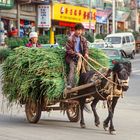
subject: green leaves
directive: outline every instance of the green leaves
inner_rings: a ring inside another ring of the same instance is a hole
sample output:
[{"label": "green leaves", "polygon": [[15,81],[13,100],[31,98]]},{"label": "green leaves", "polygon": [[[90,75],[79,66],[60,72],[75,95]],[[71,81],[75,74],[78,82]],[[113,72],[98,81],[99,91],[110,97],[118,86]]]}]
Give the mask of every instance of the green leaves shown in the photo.
[{"label": "green leaves", "polygon": [[[4,62],[2,66],[3,66],[3,76],[2,74],[3,82],[3,93],[8,99],[10,103],[14,102],[18,103],[20,101],[25,101],[29,98],[33,98],[33,99],[37,100],[43,97],[47,97],[50,101],[61,98],[63,92],[65,87],[65,77],[68,73],[67,72],[68,67],[65,62],[65,50],[57,48],[47,48],[49,49],[43,48],[36,48],[18,47],[10,53],[6,60]],[[98,61],[103,65],[106,66],[107,64],[105,55],[101,51],[94,49],[90,49],[90,56]],[[94,64],[93,65],[98,68],[100,67]],[[102,58],[103,60],[100,59]]]},{"label": "green leaves", "polygon": [[[59,97],[63,91],[64,87],[64,83],[63,78],[64,80],[63,73],[63,62],[65,53],[60,50],[50,49],[36,48],[32,48],[20,47],[15,49],[12,54],[8,57],[3,65],[3,84],[4,82],[3,90],[5,95],[6,95],[10,102],[17,101],[21,99],[27,100],[29,97],[37,99],[41,97],[42,96],[46,96],[49,98],[48,99],[52,100]],[[11,88],[12,86],[12,90],[11,92]]]},{"label": "green leaves", "polygon": [[4,48],[0,48],[0,63],[2,63],[8,56],[11,51],[10,49]]},{"label": "green leaves", "polygon": [[[109,65],[109,59],[107,55],[100,49],[95,48],[93,49],[94,48],[90,48],[89,52],[89,56],[105,67],[107,67],[108,69]],[[99,70],[101,67],[98,65],[97,64],[93,64],[94,67]]]}]

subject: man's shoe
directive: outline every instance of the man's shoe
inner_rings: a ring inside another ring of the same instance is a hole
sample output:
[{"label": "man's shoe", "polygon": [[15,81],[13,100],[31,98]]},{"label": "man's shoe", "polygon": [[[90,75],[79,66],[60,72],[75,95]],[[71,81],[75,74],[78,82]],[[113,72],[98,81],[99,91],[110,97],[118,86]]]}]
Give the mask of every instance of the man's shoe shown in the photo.
[{"label": "man's shoe", "polygon": [[71,90],[70,89],[73,87],[71,85],[67,85],[67,89]]}]

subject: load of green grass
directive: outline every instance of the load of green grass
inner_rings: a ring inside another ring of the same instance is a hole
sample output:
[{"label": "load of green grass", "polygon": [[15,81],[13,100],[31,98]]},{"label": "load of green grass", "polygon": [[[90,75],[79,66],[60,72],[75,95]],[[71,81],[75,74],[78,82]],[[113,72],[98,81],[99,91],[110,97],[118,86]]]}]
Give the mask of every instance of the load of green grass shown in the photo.
[{"label": "load of green grass", "polygon": [[9,48],[0,48],[0,63],[2,63],[9,55],[11,51]]},{"label": "load of green grass", "polygon": [[[13,50],[4,62],[2,66],[3,68],[3,77],[2,75],[3,83],[3,94],[6,96],[10,103],[15,102],[19,103],[21,100],[27,102],[25,101],[29,99],[30,98],[37,100],[45,96],[49,100],[53,100],[57,99],[62,98],[62,94],[65,87],[65,82],[66,66],[67,68],[65,61],[65,51],[64,49],[50,48],[52,49],[40,48],[32,48],[20,47]],[[106,59],[105,55],[101,52],[95,49],[91,49],[90,52],[91,57],[94,58],[96,57],[96,60],[100,63],[105,66],[107,66],[107,63],[105,63]],[[104,57],[104,61],[101,61],[100,57]]]}]

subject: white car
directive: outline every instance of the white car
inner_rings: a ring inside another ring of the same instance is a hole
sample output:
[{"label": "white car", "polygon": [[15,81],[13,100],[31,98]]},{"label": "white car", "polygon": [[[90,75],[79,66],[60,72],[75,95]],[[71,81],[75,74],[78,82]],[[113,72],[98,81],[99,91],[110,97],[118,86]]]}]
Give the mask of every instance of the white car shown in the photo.
[{"label": "white car", "polygon": [[110,42],[114,48],[117,48],[124,51],[125,52],[127,56],[131,57],[133,60],[135,56],[135,40],[133,34],[128,32],[123,32],[125,33],[117,33],[111,34],[106,36],[105,41]]},{"label": "white car", "polygon": [[111,43],[107,42],[106,42],[103,40],[95,40],[94,43],[88,43],[89,48],[112,48],[113,47]]}]

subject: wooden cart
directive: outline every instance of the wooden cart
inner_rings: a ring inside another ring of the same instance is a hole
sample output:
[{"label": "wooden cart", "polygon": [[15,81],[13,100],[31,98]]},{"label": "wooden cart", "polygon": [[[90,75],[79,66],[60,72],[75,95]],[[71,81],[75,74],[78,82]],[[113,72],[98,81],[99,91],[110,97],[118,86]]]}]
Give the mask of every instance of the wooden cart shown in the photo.
[{"label": "wooden cart", "polygon": [[[47,111],[48,112],[52,110],[59,110],[66,111],[66,113],[70,122],[78,122],[79,120],[79,115],[80,117],[79,110],[79,105],[78,98],[82,97],[80,96],[82,95],[78,95],[78,91],[85,89],[91,86],[95,85],[94,81],[93,83],[90,83],[83,85],[75,87],[70,90],[65,90],[64,92],[65,98],[63,95],[63,98],[59,100],[55,100],[50,102],[46,99],[48,98],[42,98],[44,99],[37,101],[33,101],[35,100],[29,99],[25,104],[25,109],[27,120],[31,123],[37,123],[39,120],[41,116],[41,112],[43,111]],[[83,96],[86,96],[94,93],[89,93],[85,95]],[[57,106],[53,107],[55,106],[53,105],[59,105]]]}]

